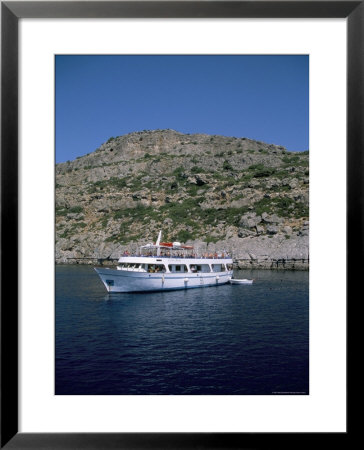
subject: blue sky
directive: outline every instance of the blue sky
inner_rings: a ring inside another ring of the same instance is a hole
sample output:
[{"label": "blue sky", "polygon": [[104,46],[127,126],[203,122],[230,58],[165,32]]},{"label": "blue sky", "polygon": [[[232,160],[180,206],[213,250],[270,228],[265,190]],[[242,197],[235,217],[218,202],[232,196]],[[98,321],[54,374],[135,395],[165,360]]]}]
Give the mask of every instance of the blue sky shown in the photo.
[{"label": "blue sky", "polygon": [[106,55],[56,55],[56,162],[64,162],[93,151],[109,138],[136,131],[167,128],[186,133],[200,133],[249,138],[284,146],[290,151],[303,151],[309,149],[309,57],[305,55],[269,55],[265,56],[235,55],[165,55]]}]

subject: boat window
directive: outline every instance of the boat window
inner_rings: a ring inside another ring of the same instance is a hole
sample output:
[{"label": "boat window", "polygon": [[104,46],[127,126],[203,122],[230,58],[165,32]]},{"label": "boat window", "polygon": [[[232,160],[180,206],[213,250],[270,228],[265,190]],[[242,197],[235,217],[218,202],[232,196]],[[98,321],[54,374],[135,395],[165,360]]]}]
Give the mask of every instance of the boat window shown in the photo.
[{"label": "boat window", "polygon": [[221,272],[225,271],[225,265],[221,264],[212,264],[212,271],[215,272]]},{"label": "boat window", "polygon": [[195,268],[196,266],[196,271],[199,272],[210,272],[210,268],[209,264],[202,264],[200,265],[196,265]]},{"label": "boat window", "polygon": [[184,264],[174,265],[175,264],[171,264],[167,266],[169,267],[170,272],[174,272],[183,273],[188,271],[187,268],[188,267]]},{"label": "boat window", "polygon": [[154,273],[165,272],[165,266],[162,264],[145,264],[146,268],[146,270],[150,273]]},{"label": "boat window", "polygon": [[118,266],[119,269],[124,270],[139,270],[144,268],[144,264],[134,263],[120,263]]}]

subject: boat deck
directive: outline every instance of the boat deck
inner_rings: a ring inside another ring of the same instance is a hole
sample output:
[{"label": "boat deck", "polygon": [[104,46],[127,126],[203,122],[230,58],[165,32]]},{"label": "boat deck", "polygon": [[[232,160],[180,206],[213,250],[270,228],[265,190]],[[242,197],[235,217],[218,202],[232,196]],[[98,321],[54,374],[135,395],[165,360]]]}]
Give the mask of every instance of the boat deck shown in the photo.
[{"label": "boat deck", "polygon": [[121,257],[122,258],[128,257],[133,258],[143,258],[174,259],[197,259],[206,260],[210,259],[219,260],[230,260],[233,258],[230,256],[218,256],[212,255],[203,256],[193,255],[180,255],[176,254],[172,255],[164,255],[138,254],[125,254],[121,255]]}]

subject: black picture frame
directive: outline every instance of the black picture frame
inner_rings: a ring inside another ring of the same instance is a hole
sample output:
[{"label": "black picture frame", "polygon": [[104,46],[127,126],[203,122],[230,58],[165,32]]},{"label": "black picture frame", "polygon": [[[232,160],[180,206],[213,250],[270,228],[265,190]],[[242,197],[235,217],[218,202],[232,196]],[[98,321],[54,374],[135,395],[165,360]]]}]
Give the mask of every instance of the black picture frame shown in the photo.
[{"label": "black picture frame", "polygon": [[[359,283],[363,275],[363,220],[364,184],[363,180],[364,112],[364,1],[259,1],[236,1],[97,1],[87,2],[7,1],[1,2],[1,261],[1,448],[12,449],[117,449],[142,449],[149,448],[162,449],[212,448],[216,449],[241,448],[257,448],[277,446],[287,448],[294,448],[298,442],[306,446],[314,440],[315,445],[327,444],[328,433],[96,433],[18,433],[18,280],[18,275],[15,262],[18,254],[18,49],[18,22],[20,18],[224,18],[347,18],[347,187],[347,305],[359,288]],[[349,423],[350,409],[347,418],[347,432],[330,434],[342,448],[348,447],[348,438],[353,434]]]}]

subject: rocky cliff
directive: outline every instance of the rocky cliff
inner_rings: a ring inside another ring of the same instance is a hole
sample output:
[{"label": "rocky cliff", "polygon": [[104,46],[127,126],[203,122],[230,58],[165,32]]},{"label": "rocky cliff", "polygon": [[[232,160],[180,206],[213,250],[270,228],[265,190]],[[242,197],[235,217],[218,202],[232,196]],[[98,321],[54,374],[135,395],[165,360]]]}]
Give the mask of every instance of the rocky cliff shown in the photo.
[{"label": "rocky cliff", "polygon": [[56,165],[56,263],[93,263],[99,258],[115,259],[126,249],[133,252],[141,245],[155,240],[159,230],[163,230],[163,240],[176,240],[194,244],[197,250],[213,252],[217,249],[231,252],[241,267],[283,267],[306,268],[309,255],[308,237],[309,223],[309,152],[288,152],[284,147],[243,138],[198,134],[184,134],[171,130],[140,131],[110,139],[93,152],[77,159]]}]

